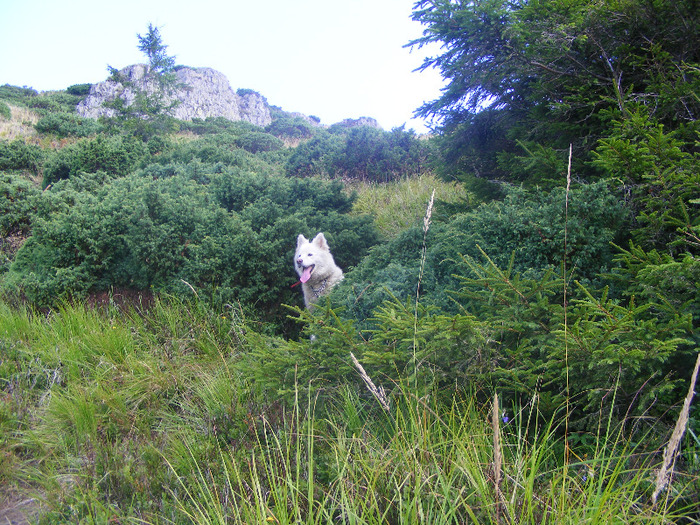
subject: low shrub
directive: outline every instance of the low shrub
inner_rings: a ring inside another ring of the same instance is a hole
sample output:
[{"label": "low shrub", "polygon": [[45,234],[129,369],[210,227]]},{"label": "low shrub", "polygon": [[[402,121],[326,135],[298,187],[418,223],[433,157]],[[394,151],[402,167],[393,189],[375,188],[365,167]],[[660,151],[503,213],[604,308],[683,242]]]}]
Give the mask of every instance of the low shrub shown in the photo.
[{"label": "low shrub", "polygon": [[86,137],[97,133],[102,130],[102,126],[98,122],[93,119],[84,118],[72,113],[51,113],[39,119],[34,128],[41,133],[52,133],[59,137],[75,136],[76,137]]},{"label": "low shrub", "polygon": [[10,108],[5,102],[1,101],[0,102],[0,117],[6,120],[10,120],[12,117]]},{"label": "low shrub", "polygon": [[6,141],[0,141],[0,170],[13,171],[28,171],[37,175],[45,157],[45,152],[39,146],[28,144],[23,139],[16,139],[10,142]]},{"label": "low shrub", "polygon": [[327,234],[338,263],[347,268],[358,264],[370,246],[378,241],[369,216],[353,217],[349,215],[352,201],[344,192],[341,184],[262,175],[233,168],[211,170],[206,166],[194,164],[188,167],[167,167],[156,165],[104,184],[112,177],[107,173],[86,174],[57,182],[44,196],[43,213],[34,224],[33,234],[18,253],[4,284],[6,290],[21,293],[37,306],[51,306],[58,298],[85,297],[88,292],[116,287],[161,291],[188,296],[194,289],[198,296],[216,305],[239,303],[256,310],[263,322],[289,330],[294,324],[287,321],[283,304],[301,302],[301,296],[289,287],[296,279],[292,261],[297,235],[303,233],[308,236],[323,230]]}]

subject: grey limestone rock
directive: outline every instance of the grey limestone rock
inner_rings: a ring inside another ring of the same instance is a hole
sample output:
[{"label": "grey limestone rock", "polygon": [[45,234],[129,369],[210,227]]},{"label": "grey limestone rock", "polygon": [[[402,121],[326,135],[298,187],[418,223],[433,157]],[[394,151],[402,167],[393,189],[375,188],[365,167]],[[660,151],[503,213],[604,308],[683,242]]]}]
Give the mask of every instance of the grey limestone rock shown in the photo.
[{"label": "grey limestone rock", "polygon": [[[204,119],[208,117],[222,117],[235,121],[240,120],[249,122],[258,126],[265,126],[271,122],[270,108],[265,98],[254,91],[244,90],[239,94],[232,89],[227,78],[222,73],[210,68],[179,67],[175,72],[176,78],[176,88],[164,96],[164,103],[178,102],[171,111],[172,116],[181,120]],[[104,106],[104,102],[110,102],[119,97],[123,99],[126,106],[132,105],[138,91],[153,93],[157,88],[155,81],[149,78],[147,65],[135,64],[119,70],[117,77],[120,81],[110,79],[93,85],[88,96],[75,108],[82,117],[96,118],[115,115],[115,110]]]}]

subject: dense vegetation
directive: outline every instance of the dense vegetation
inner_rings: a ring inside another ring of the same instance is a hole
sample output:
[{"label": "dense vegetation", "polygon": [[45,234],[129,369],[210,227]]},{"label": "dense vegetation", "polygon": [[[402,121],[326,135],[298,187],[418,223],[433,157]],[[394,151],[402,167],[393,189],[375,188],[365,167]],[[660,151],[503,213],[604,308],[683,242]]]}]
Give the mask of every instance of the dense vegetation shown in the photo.
[{"label": "dense vegetation", "polygon": [[[39,494],[43,522],[313,523],[688,522],[699,519],[698,419],[681,406],[691,384],[700,341],[700,128],[700,46],[697,2],[461,1],[418,1],[413,15],[427,30],[413,45],[445,44],[424,66],[438,68],[449,83],[441,96],[418,110],[435,118],[435,134],[421,138],[412,131],[336,125],[328,127],[273,107],[273,122],[265,128],[219,118],[185,122],[174,120],[160,98],[149,96],[101,121],[79,118],[74,107],[90,90],[85,84],[48,94],[8,85],[0,87],[0,484],[16,494]],[[296,236],[324,231],[346,279],[311,313],[303,310],[291,263]],[[153,25],[138,43],[164,91],[176,66]],[[678,420],[686,437],[668,455],[661,455]],[[656,478],[663,459],[674,460],[672,481]]]}]

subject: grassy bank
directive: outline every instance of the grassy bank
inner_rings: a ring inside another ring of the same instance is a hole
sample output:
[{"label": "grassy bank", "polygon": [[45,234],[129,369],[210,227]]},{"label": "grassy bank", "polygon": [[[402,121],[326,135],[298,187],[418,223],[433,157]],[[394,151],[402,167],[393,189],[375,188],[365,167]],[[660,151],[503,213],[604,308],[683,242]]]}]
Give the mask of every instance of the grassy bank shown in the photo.
[{"label": "grassy bank", "polygon": [[512,407],[499,407],[494,399],[479,404],[471,393],[416,398],[408,388],[396,387],[387,412],[366,392],[349,387],[323,390],[285,405],[273,392],[261,391],[239,367],[240,357],[256,346],[275,343],[250,331],[234,310],[217,314],[199,305],[159,300],[146,312],[68,306],[47,314],[0,305],[0,484],[5,492],[40,501],[41,523],[467,523],[668,523],[692,516],[694,478],[677,475],[655,505],[650,501],[660,456],[628,440],[624,434],[601,421],[601,430],[583,450],[567,449],[560,435],[564,420],[540,421],[535,398],[514,412]]}]

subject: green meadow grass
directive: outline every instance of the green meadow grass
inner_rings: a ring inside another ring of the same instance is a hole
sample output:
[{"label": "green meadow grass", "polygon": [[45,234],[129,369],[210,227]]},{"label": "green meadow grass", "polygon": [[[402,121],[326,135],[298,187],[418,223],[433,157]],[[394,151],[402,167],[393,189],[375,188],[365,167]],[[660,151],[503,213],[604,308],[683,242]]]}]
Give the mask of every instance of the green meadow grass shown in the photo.
[{"label": "green meadow grass", "polygon": [[566,450],[560,434],[565,420],[539,421],[536,398],[506,420],[493,416],[491,402],[477,402],[475,393],[457,394],[445,402],[444,393],[418,398],[404,384],[391,395],[391,411],[384,411],[372,397],[349,387],[323,393],[328,399],[298,398],[287,406],[272,392],[260,391],[238,367],[239,356],[267,340],[247,330],[231,313],[215,314],[202,305],[162,299],[147,312],[91,309],[81,305],[67,306],[47,314],[0,304],[0,488],[41,504],[41,523],[354,523],[672,523],[698,511],[686,506],[694,480],[678,477],[655,506],[649,501],[659,457],[605,427],[586,454]]},{"label": "green meadow grass", "polygon": [[353,213],[360,214],[369,214],[373,216],[378,230],[385,239],[393,237],[402,231],[421,223],[431,194],[435,189],[435,198],[437,202],[454,203],[464,201],[466,193],[457,183],[449,183],[438,180],[433,174],[425,173],[419,176],[403,179],[399,181],[381,184],[364,182],[349,184],[349,188],[357,192],[358,197],[353,207]]}]

